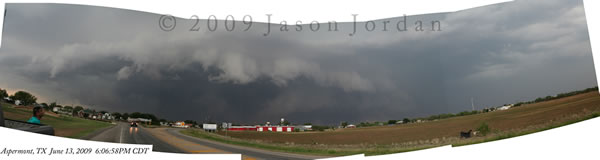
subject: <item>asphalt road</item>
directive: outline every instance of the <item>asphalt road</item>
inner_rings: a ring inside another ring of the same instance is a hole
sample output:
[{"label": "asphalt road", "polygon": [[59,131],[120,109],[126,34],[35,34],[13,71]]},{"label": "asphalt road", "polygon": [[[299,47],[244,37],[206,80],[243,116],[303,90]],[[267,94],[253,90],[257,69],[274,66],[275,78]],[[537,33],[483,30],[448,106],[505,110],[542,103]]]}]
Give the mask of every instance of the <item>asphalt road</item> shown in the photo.
[{"label": "asphalt road", "polygon": [[90,140],[107,142],[136,144],[149,144],[153,145],[153,151],[176,153],[235,153],[242,154],[244,159],[271,159],[294,160],[314,159],[323,157],[303,155],[269,151],[260,149],[226,144],[199,138],[188,136],[178,132],[182,129],[170,128],[159,128],[161,129],[138,127],[132,127],[127,123],[119,122],[116,126],[102,131],[89,138]]},{"label": "asphalt road", "polygon": [[301,160],[310,159],[325,158],[325,157],[305,155],[294,154],[278,152],[270,151],[259,149],[234,145],[226,144],[209,140],[197,138],[182,134],[179,131],[182,129],[169,128],[165,131],[178,138],[182,139],[186,141],[205,146],[233,153],[239,153],[245,156],[251,157],[259,159],[271,159],[294,160]]},{"label": "asphalt road", "polygon": [[183,151],[164,142],[159,140],[149,133],[147,132],[145,128],[141,127],[132,127],[127,123],[120,122],[116,124],[118,125],[97,134],[89,140],[108,142],[120,143],[137,144],[153,144],[153,151],[165,152],[178,153],[183,153]]}]

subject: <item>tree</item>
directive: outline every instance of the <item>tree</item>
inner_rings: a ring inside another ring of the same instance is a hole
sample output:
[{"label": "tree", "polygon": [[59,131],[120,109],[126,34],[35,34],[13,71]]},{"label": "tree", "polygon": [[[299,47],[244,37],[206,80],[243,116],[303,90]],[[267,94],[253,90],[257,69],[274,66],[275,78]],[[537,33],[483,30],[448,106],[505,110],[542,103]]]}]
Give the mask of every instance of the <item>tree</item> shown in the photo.
[{"label": "tree", "polygon": [[0,91],[0,98],[8,97],[9,96],[6,90],[2,89]]},{"label": "tree", "polygon": [[49,111],[52,109],[47,105],[49,104],[46,103],[42,103],[40,104],[44,110]]},{"label": "tree", "polygon": [[151,124],[154,125],[160,125],[160,123],[158,117],[156,117],[156,116],[152,114],[146,114],[148,113],[144,114],[147,118],[152,120]]},{"label": "tree", "polygon": [[389,119],[388,124],[396,124],[397,120],[390,120]]},{"label": "tree", "polygon": [[126,120],[127,119],[130,117],[128,113],[123,113],[122,116],[122,118]]},{"label": "tree", "polygon": [[285,121],[281,124],[284,125],[290,125],[290,122],[287,120],[283,120]]},{"label": "tree", "polygon": [[481,123],[479,127],[476,130],[480,132],[480,134],[484,136],[488,134],[490,131],[490,129],[488,125],[486,125],[488,124],[484,122],[482,123]]},{"label": "tree", "polygon": [[50,104],[49,107],[50,108],[52,109],[53,108],[57,106],[58,105],[54,102]]},{"label": "tree", "polygon": [[89,117],[91,113],[92,115],[94,111],[90,109],[84,109],[83,112],[84,112],[83,115],[85,117]]},{"label": "tree", "polygon": [[136,112],[129,114],[129,117],[134,118],[143,118],[141,114],[142,113]]},{"label": "tree", "polygon": [[410,119],[406,118],[404,118],[403,121],[403,123],[409,123],[410,121]]},{"label": "tree", "polygon": [[84,109],[82,106],[76,106],[73,108],[73,112],[77,113],[78,112]]},{"label": "tree", "polygon": [[24,91],[18,91],[12,96],[10,98],[16,101],[17,100],[18,100],[22,103],[21,104],[26,106],[31,104],[36,103],[37,99],[36,97],[29,93]]},{"label": "tree", "polygon": [[312,123],[304,123],[304,125],[312,125]]},{"label": "tree", "polygon": [[64,106],[63,109],[69,112],[72,112],[73,111],[73,107],[71,106]]},{"label": "tree", "polygon": [[341,126],[345,128],[348,124],[348,122],[345,122],[345,121],[341,123]]},{"label": "tree", "polygon": [[110,115],[112,115],[116,118],[114,119],[121,119],[122,117],[122,115],[121,114],[117,112],[114,112]]},{"label": "tree", "polygon": [[[184,120],[184,123],[188,124],[197,125],[197,122],[192,120]],[[161,120],[158,121],[161,122],[163,121],[160,121],[165,119],[161,119]]]}]

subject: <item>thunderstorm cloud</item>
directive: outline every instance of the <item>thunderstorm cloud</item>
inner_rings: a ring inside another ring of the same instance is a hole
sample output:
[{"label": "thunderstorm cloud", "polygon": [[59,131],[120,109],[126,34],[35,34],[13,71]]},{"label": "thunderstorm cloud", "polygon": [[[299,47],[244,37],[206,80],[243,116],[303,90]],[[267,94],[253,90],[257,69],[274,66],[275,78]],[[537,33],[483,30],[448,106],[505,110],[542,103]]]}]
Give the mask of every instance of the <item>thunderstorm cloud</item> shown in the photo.
[{"label": "thunderstorm cloud", "polygon": [[[10,91],[26,90],[40,97],[40,102],[57,102],[64,105],[79,104],[99,110],[152,113],[171,120],[224,121],[252,124],[274,121],[284,117],[294,123],[306,123],[334,124],[344,121],[354,122],[409,118],[442,113],[453,113],[471,109],[471,98],[478,109],[529,100],[548,95],[596,86],[596,79],[582,0],[523,0],[469,9],[457,12],[410,16],[406,16],[407,32],[394,30],[403,17],[375,20],[376,31],[366,31],[364,22],[357,23],[359,29],[355,35],[350,36],[354,23],[338,23],[339,31],[327,31],[327,22],[322,22],[320,30],[313,32],[306,23],[301,32],[296,31],[295,20],[289,20],[290,31],[281,32],[279,23],[271,25],[271,34],[264,36],[268,24],[255,23],[249,31],[227,31],[221,26],[214,33],[202,26],[198,32],[188,31],[194,20],[177,19],[177,28],[169,32],[162,31],[156,23],[161,15],[119,9],[74,5],[48,4],[8,4],[0,53],[0,88],[6,88]],[[431,21],[440,21],[441,31],[431,31]],[[415,21],[423,21],[423,32],[414,30]],[[385,21],[391,21],[386,32],[382,27]]]}]

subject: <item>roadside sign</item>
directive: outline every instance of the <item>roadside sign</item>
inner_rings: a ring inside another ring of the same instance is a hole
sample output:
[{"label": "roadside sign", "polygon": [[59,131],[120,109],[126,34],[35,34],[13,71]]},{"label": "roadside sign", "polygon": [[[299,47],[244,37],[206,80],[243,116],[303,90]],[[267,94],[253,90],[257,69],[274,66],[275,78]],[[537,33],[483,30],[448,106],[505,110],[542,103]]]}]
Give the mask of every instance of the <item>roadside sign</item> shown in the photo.
[{"label": "roadside sign", "polygon": [[224,122],[222,124],[222,128],[228,128],[229,127],[228,123]]},{"label": "roadside sign", "polygon": [[203,124],[203,129],[206,130],[216,130],[217,128],[217,124]]}]

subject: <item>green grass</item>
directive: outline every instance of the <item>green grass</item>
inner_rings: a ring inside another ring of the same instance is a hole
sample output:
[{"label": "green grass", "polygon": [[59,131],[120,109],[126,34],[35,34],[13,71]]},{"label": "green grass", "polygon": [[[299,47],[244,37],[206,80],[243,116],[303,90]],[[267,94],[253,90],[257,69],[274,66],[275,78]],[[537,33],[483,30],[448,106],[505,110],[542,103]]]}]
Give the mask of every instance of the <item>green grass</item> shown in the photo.
[{"label": "green grass", "polygon": [[2,111],[4,112],[8,112],[22,114],[32,115],[31,111],[23,110],[24,109],[19,109],[11,107],[7,107],[12,105],[7,103],[1,102],[0,104],[2,107]]},{"label": "green grass", "polygon": [[48,125],[52,126],[56,130],[64,130],[83,129],[84,130],[78,131],[74,134],[66,136],[66,137],[75,138],[80,138],[97,130],[107,127],[111,126],[113,125],[107,122],[102,122],[98,121],[72,117],[64,116],[60,116],[62,117],[52,117],[44,118],[43,122]]},{"label": "green grass", "polygon": [[206,139],[223,143],[243,146],[281,152],[293,153],[314,155],[329,156],[340,156],[360,154],[371,155],[375,155],[395,153],[405,152],[430,148],[437,147],[439,146],[433,146],[414,148],[408,148],[399,150],[397,149],[391,149],[388,147],[378,147],[370,149],[365,150],[355,149],[327,149],[314,147],[300,146],[286,146],[283,144],[269,144],[257,142],[252,142],[241,140],[228,138],[216,135],[212,133],[208,133],[203,131],[199,131],[194,129],[181,130],[180,133],[191,136]]},{"label": "green grass", "polygon": [[[55,117],[49,116],[45,116],[41,119],[42,124],[49,125],[53,127],[56,133],[61,132],[65,135],[56,135],[72,138],[80,138],[97,130],[108,127],[112,126],[111,123],[92,120],[85,119],[81,118],[66,116]],[[26,121],[31,117],[31,111],[9,107],[7,107],[11,104],[2,103],[2,108],[3,112],[10,113],[14,113],[19,115],[19,118],[4,117],[17,120]]]},{"label": "green grass", "polygon": [[268,150],[285,152],[294,153],[303,153],[317,155],[333,155],[337,156],[344,155],[359,154],[363,152],[343,152],[332,150],[328,150],[309,148],[304,147],[286,146],[271,145],[267,144],[256,143],[231,139],[227,139],[223,137],[219,137],[210,133],[199,131],[193,129],[181,130],[180,133],[191,136],[206,139],[215,141],[223,143],[250,147],[264,149]]}]

